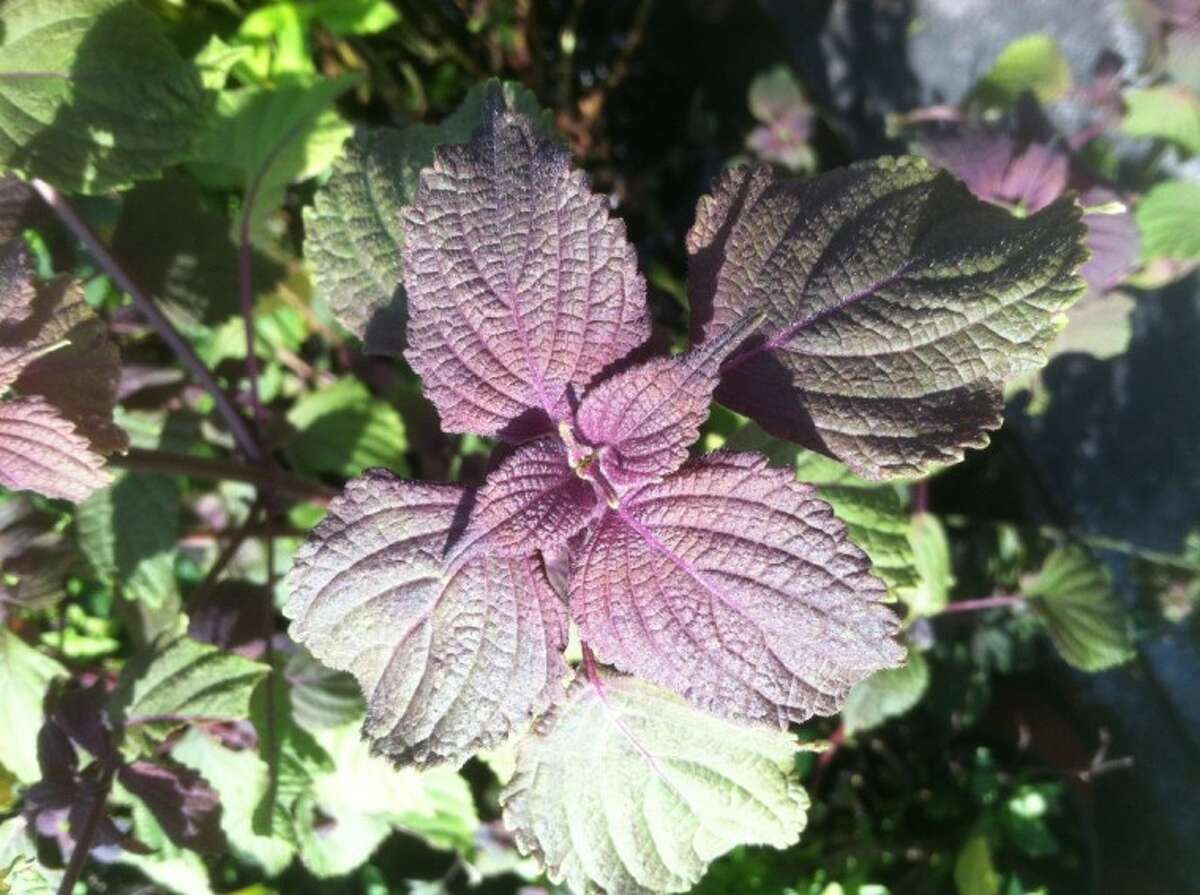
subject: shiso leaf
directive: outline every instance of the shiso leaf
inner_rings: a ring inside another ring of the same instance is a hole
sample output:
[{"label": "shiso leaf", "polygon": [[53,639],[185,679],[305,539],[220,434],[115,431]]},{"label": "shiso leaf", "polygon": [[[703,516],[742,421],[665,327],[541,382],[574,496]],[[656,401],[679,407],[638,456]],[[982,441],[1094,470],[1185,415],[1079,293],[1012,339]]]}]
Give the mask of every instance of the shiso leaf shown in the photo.
[{"label": "shiso leaf", "polygon": [[579,394],[597,377],[650,337],[644,284],[622,223],[610,216],[606,199],[591,192],[582,173],[571,171],[566,148],[542,135],[531,119],[508,108],[499,90],[489,91],[481,125],[468,145],[439,147],[432,167],[423,171],[414,202],[405,212],[405,283],[409,298],[408,347],[405,356],[419,376],[447,431],[510,436],[551,431],[569,412],[568,392]]},{"label": "shiso leaf", "polygon": [[712,196],[702,199],[689,238],[689,293],[696,341],[714,338],[749,310],[768,313],[760,339],[726,361],[716,399],[754,419],[770,433],[837,457],[862,477],[873,478],[921,474],[936,465],[960,461],[965,448],[983,446],[1002,420],[1002,381],[1045,362],[1046,347],[1063,323],[1063,312],[1083,293],[1084,282],[1074,274],[1086,258],[1080,212],[1071,199],[1062,199],[1024,220],[977,199],[949,175],[914,157],[865,162],[806,180],[778,180],[765,168],[737,168],[725,175]]},{"label": "shiso leaf", "polygon": [[7,0],[0,12],[0,164],[28,178],[41,177],[65,191],[95,194],[158,175],[163,167],[184,159],[209,106],[196,70],[184,60],[161,32],[159,19],[134,0]]},{"label": "shiso leaf", "polygon": [[1156,184],[1142,197],[1134,212],[1142,243],[1142,257],[1147,261],[1159,258],[1188,262],[1200,261],[1200,229],[1194,225],[1200,214],[1200,183],[1178,180],[1167,180]]},{"label": "shiso leaf", "polygon": [[600,671],[594,682],[581,676],[518,749],[516,776],[501,795],[505,823],[523,853],[533,854],[543,863],[552,882],[566,882],[573,892],[630,895],[686,891],[698,882],[711,861],[739,844],[767,844],[781,849],[795,842],[805,824],[809,800],[794,776],[795,739],[789,734],[763,727],[737,725],[698,711],[673,694],[643,680]]},{"label": "shiso leaf", "polygon": [[1035,613],[1045,626],[1064,660],[1074,667],[1087,672],[1097,672],[1122,664],[1134,656],[1135,652],[1130,635],[1128,619],[1112,591],[1111,581],[1106,568],[1081,548],[1072,546],[1057,549],[1047,557],[1039,573],[1021,587],[1023,595],[1030,600]]},{"label": "shiso leaf", "polygon": [[583,638],[606,663],[679,692],[698,707],[726,717],[780,725],[838,711],[853,685],[877,670],[899,665],[905,650],[892,639],[899,619],[881,602],[887,595],[883,584],[868,573],[869,559],[848,539],[845,526],[810,486],[795,482],[790,471],[769,469],[761,455],[715,453],[690,463],[663,481],[634,490],[592,525],[572,572],[569,601]]},{"label": "shiso leaf", "polygon": [[566,448],[557,438],[542,438],[518,448],[493,471],[479,490],[466,531],[454,548],[453,555],[460,556],[480,552],[509,556],[529,555],[536,549],[547,549],[563,544],[587,523],[597,503],[597,495],[591,484],[578,476],[569,464]]},{"label": "shiso leaf", "polygon": [[539,559],[486,557],[448,564],[442,556],[462,528],[469,499],[460,487],[405,482],[383,470],[372,470],[350,483],[296,557],[285,584],[290,597],[284,611],[293,621],[291,632],[322,664],[355,674],[369,703],[364,729],[377,750],[404,764],[460,763],[479,749],[494,745],[548,704],[568,672],[561,655],[567,639],[565,607],[547,582]]},{"label": "shiso leaf", "polygon": [[80,502],[110,481],[103,468],[103,458],[90,450],[88,442],[56,408],[40,397],[17,397],[0,402],[0,486],[13,490],[31,490],[46,496]]},{"label": "shiso leaf", "polygon": [[841,714],[848,735],[876,727],[889,719],[903,715],[918,704],[929,684],[929,667],[923,655],[917,652],[911,652],[906,663],[898,668],[881,670],[862,681],[852,689]]}]

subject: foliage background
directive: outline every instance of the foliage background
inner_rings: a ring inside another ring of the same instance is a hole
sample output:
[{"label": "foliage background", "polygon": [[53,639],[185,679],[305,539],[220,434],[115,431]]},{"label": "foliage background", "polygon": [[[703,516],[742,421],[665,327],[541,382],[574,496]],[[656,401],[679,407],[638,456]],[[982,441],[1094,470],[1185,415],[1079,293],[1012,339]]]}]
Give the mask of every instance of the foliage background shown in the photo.
[{"label": "foliage background", "polygon": [[[366,355],[335,321],[305,262],[305,212],[353,126],[441,120],[478,81],[494,75],[526,84],[550,114],[597,190],[610,194],[646,271],[655,321],[666,343],[685,344],[684,241],[698,198],[728,163],[757,153],[804,171],[905,149],[904,112],[959,103],[990,77],[1003,97],[986,114],[1003,119],[1006,91],[1032,87],[1068,139],[1093,123],[1080,98],[1104,50],[1122,55],[1119,113],[1077,148],[1137,205],[1153,186],[1198,221],[1200,130],[1200,103],[1132,120],[1133,91],[1164,82],[1196,90],[1193,6],[1089,0],[1085,3],[783,0],[396,0],[291,0],[262,6],[230,0],[159,0],[144,5],[216,99],[196,116],[195,142],[157,178],[132,186],[119,175],[71,201],[230,391],[246,396],[248,365],[237,300],[238,238],[252,243],[256,356],[266,443],[289,473],[330,491],[367,466],[382,465],[422,478],[471,481],[482,475],[488,447],[475,438],[446,437],[406,366]],[[1178,893],[1198,890],[1200,810],[1183,796],[1200,786],[1196,600],[1200,597],[1200,405],[1200,280],[1194,242],[1156,256],[1148,249],[1123,289],[1129,311],[1099,327],[1120,346],[1066,351],[1010,402],[1006,427],[958,467],[890,493],[917,548],[915,575],[927,609],[908,631],[929,671],[926,688],[903,683],[880,725],[844,718],[807,724],[802,736],[838,745],[797,759],[815,807],[800,844],[784,852],[742,849],[718,861],[697,891],[867,895],[911,893]],[[72,235],[34,202],[14,226],[33,245],[43,275],[71,271],[118,341],[124,366],[118,419],[137,449],[115,486],[79,506],[14,496],[0,506],[5,650],[0,655],[3,730],[36,730],[50,678],[116,678],[158,632],[176,630],[185,612],[198,639],[203,617],[247,623],[261,660],[270,622],[276,658],[290,651],[268,592],[321,508],[304,500],[264,506],[231,466],[232,443],[212,418],[211,400]],[[308,767],[308,786],[322,778],[308,838],[292,844],[300,860],[264,858],[271,844],[204,857],[177,853],[136,807],[118,807],[119,819],[159,850],[145,857],[98,853],[83,877],[91,892],[529,892],[550,888],[515,852],[497,820],[495,798],[505,756],[468,763],[460,778],[414,781],[356,754],[335,724],[314,726],[346,778]],[[1035,593],[1047,556],[1067,543],[1083,551],[1096,599],[1113,599],[1138,634],[1131,661],[1091,674],[1066,664],[1027,604],[945,613],[942,603]],[[764,121],[750,86],[782,66],[803,92],[798,119]],[[28,738],[0,754],[0,809],[16,817],[36,763]],[[1033,33],[1054,39],[1054,53],[997,76],[994,64],[1011,42]],[[205,752],[200,725],[156,750],[176,756]],[[720,411],[709,422],[706,447],[736,436],[741,422]],[[342,682],[319,680],[310,691],[356,709]],[[218,467],[162,466],[161,454],[212,460]],[[300,694],[315,676],[293,670],[281,677]],[[258,190],[254,215],[241,216],[248,186]],[[51,869],[65,858],[43,841],[42,856]],[[222,789],[226,820],[255,806],[234,806]],[[754,133],[766,124],[791,155]],[[25,892],[16,872],[0,884]],[[396,799],[372,804],[381,787]]]}]

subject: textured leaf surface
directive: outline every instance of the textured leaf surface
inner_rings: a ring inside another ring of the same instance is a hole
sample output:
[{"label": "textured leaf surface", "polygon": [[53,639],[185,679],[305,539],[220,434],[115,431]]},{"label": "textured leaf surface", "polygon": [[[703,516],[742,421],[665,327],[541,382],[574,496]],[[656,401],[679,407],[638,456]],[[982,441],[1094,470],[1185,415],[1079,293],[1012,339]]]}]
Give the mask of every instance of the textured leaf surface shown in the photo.
[{"label": "textured leaf surface", "polygon": [[898,668],[881,670],[855,685],[843,707],[842,716],[847,735],[877,727],[889,719],[903,715],[917,705],[929,685],[929,666],[921,653],[911,652],[906,663]]},{"label": "textured leaf surface", "polygon": [[856,476],[838,461],[799,447],[785,440],[771,437],[753,422],[748,422],[725,442],[729,450],[758,452],[765,455],[773,465],[793,469],[797,481],[815,486],[820,497],[829,502],[836,516],[846,524],[851,541],[869,556],[872,573],[885,582],[892,597],[906,601],[910,600],[920,578],[909,537],[910,529],[908,509],[896,486],[866,481]]},{"label": "textured leaf surface", "polygon": [[0,402],[0,486],[13,490],[32,490],[47,496],[79,502],[109,482],[108,475],[102,470],[103,458],[91,451],[88,442],[60,412],[41,397],[21,397]]},{"label": "textured leaf surface", "polygon": [[461,488],[405,482],[382,470],[374,470],[351,482],[298,554],[285,584],[290,596],[284,612],[293,619],[291,634],[329,667],[354,673],[368,699],[368,713],[364,729],[379,748],[401,763],[461,762],[478,749],[495,744],[547,704],[567,673],[561,654],[566,642],[565,608],[550,588],[537,559],[487,557],[448,566],[442,555],[464,522],[465,493]]},{"label": "textured leaf surface", "polygon": [[129,599],[154,607],[162,606],[178,595],[175,567],[180,531],[179,482],[171,476],[133,471],[121,471],[112,485],[97,492],[80,505],[76,521],[80,549],[100,579]]},{"label": "textured leaf surface", "polygon": [[635,490],[591,528],[571,579],[571,607],[584,639],[606,661],[624,670],[671,688],[700,707],[725,716],[781,724],[838,711],[851,687],[872,672],[899,664],[905,651],[892,640],[898,620],[880,601],[886,594],[883,584],[868,574],[868,558],[848,540],[845,527],[811,487],[795,482],[790,471],[768,469],[764,458],[746,454],[715,454],[690,463],[664,481]]},{"label": "textured leaf surface", "polygon": [[547,549],[561,545],[583,528],[595,510],[597,495],[591,483],[578,476],[570,466],[566,448],[558,438],[549,437],[521,446],[492,472],[478,492],[467,528],[453,552],[457,555],[469,555],[481,551],[502,555],[528,555],[535,549]]},{"label": "textured leaf surface", "polygon": [[444,430],[491,435],[547,430],[568,414],[568,387],[580,394],[597,375],[644,342],[649,335],[644,285],[622,224],[610,217],[604,198],[591,193],[582,174],[570,170],[564,147],[542,136],[527,117],[510,111],[495,93],[489,95],[481,126],[469,144],[437,149],[433,167],[423,172],[414,202],[405,214],[405,283],[409,296],[408,361],[422,377],[425,392],[439,410]]},{"label": "textured leaf surface", "polygon": [[1001,381],[1045,362],[1045,347],[1061,324],[1062,313],[1080,294],[1084,283],[1073,274],[1085,259],[1078,208],[1065,199],[1024,220],[974,198],[962,185],[917,159],[905,157],[860,164],[803,181],[775,181],[767,169],[734,169],[701,204],[689,239],[689,289],[695,337],[714,338],[748,310],[764,310],[768,317],[763,329],[725,363],[717,400],[759,421],[767,431],[833,455],[866,477],[914,474],[961,458],[964,448],[986,444],[986,432],[1001,424]]},{"label": "textured leaf surface", "polygon": [[435,146],[467,142],[480,122],[487,92],[500,89],[509,107],[539,119],[536,100],[523,86],[509,83],[490,82],[473,88],[455,113],[437,125],[413,124],[401,130],[379,128],[361,131],[347,141],[329,179],[317,191],[312,208],[305,208],[306,255],[313,265],[317,284],[338,321],[363,341],[367,353],[399,356],[405,345],[407,299],[403,285],[403,211],[413,200],[421,170],[433,163]]},{"label": "textured leaf surface", "polygon": [[686,460],[689,447],[696,441],[700,428],[708,416],[713,392],[717,385],[720,364],[761,322],[761,318],[752,314],[736,322],[713,340],[681,357],[656,359],[609,377],[587,393],[575,417],[579,436],[588,444],[598,448],[600,469],[607,481],[619,488],[660,479],[677,469]]},{"label": "textured leaf surface", "polygon": [[43,698],[52,680],[67,677],[67,670],[56,661],[34,649],[5,627],[0,627],[0,722],[6,732],[0,739],[0,763],[25,784],[36,782],[42,777],[37,760],[37,736],[43,720]]},{"label": "textured leaf surface", "polygon": [[34,226],[45,217],[47,210],[31,187],[18,178],[10,174],[5,174],[0,179],[0,242],[6,242],[20,235],[24,230]]},{"label": "textured leaf surface", "polygon": [[628,895],[686,891],[701,878],[709,862],[739,844],[767,844],[782,848],[795,842],[805,823],[808,798],[792,775],[796,741],[788,734],[760,727],[742,727],[700,712],[669,692],[634,678],[605,673],[600,679],[603,691],[581,677],[519,747],[516,776],[501,795],[505,824],[515,834],[520,851],[538,856],[553,881],[565,881],[574,892]]},{"label": "textured leaf surface", "polygon": [[163,166],[182,160],[208,107],[197,74],[160,32],[158,19],[133,0],[8,0],[0,13],[0,164],[29,177],[41,177],[66,190],[96,193],[156,175]]},{"label": "textured leaf surface", "polygon": [[169,730],[191,722],[245,719],[249,713],[249,702],[252,691],[268,670],[267,666],[195,641],[187,637],[178,637],[153,644],[125,665],[119,683],[110,700],[110,708],[125,725],[141,725],[152,729]]},{"label": "textured leaf surface", "polygon": [[1037,576],[1022,586],[1022,593],[1029,599],[1063,657],[1069,664],[1084,671],[1096,672],[1122,664],[1135,655],[1126,616],[1112,591],[1111,581],[1106,568],[1080,547],[1059,548],[1048,556]]}]

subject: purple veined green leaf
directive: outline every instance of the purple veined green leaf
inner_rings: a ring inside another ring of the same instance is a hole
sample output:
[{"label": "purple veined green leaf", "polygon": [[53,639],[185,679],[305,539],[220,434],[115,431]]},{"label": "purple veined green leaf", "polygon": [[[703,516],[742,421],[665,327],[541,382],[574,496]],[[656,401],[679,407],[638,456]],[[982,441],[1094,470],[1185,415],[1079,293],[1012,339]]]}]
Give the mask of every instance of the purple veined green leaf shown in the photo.
[{"label": "purple veined green leaf", "polygon": [[617,489],[659,480],[677,469],[687,458],[689,447],[696,441],[701,426],[708,417],[712,394],[718,383],[720,364],[761,325],[764,315],[752,313],[737,321],[717,337],[681,357],[657,359],[618,373],[600,383],[585,395],[575,416],[578,438],[595,449],[601,475]]},{"label": "purple veined green leaf", "polygon": [[491,91],[485,104],[483,122],[467,145],[439,147],[432,167],[424,171],[412,206],[405,212],[405,285],[409,300],[407,359],[422,378],[426,394],[438,409],[444,430],[515,437],[550,432],[569,414],[568,389],[581,393],[598,376],[647,340],[650,334],[644,284],[621,222],[611,217],[605,199],[592,193],[583,174],[571,171],[566,149],[543,135],[529,118],[507,109],[499,92]]},{"label": "purple veined green leaf", "polygon": [[1002,381],[1045,363],[1045,349],[1085,285],[1074,273],[1086,258],[1080,210],[1066,198],[1025,219],[977,199],[949,175],[914,157],[867,162],[802,181],[776,180],[766,168],[735,168],[701,204],[689,238],[689,289],[695,339],[713,338],[749,310],[766,311],[763,339],[725,361],[716,400],[751,417],[771,433],[834,456],[868,479],[921,473],[936,465],[960,461],[966,448],[986,445],[988,431],[1001,425]]},{"label": "purple veined green leaf", "polygon": [[297,556],[285,584],[289,598],[284,612],[293,620],[291,634],[327,666],[355,674],[368,700],[364,731],[378,750],[405,764],[460,763],[479,749],[495,745],[549,704],[565,679],[566,609],[549,586],[537,557],[510,558],[486,556],[449,565],[442,557],[464,523],[470,495],[460,487],[406,482],[380,469],[352,481]]},{"label": "purple veined green leaf", "polygon": [[905,652],[893,638],[900,621],[883,603],[887,588],[869,573],[869,558],[850,541],[845,528],[811,486],[796,482],[789,470],[768,469],[765,457],[717,453],[691,462],[661,482],[634,490],[595,524],[572,569],[570,605],[583,638],[603,660],[625,671],[674,690],[698,707],[730,718],[782,725],[838,711],[852,686],[875,671],[900,665]]},{"label": "purple veined green leaf", "polygon": [[577,473],[571,466],[566,446],[556,436],[535,440],[518,448],[493,470],[478,491],[467,528],[448,554],[454,559],[482,552],[507,556],[527,556],[537,549],[547,549],[563,545],[586,525],[596,509],[598,496],[592,483]]}]

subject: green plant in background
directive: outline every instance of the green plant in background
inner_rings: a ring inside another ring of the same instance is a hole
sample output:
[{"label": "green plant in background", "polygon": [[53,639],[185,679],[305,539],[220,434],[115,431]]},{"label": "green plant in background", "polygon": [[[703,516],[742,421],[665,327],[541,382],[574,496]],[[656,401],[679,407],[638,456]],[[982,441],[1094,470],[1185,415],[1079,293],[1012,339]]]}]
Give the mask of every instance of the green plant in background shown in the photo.
[{"label": "green plant in background", "polygon": [[[726,370],[718,404],[696,411],[697,455],[719,450],[764,454],[762,473],[829,505],[876,578],[909,659],[846,684],[841,712],[778,730],[744,726],[650,663],[613,670],[588,636],[566,645],[564,668],[580,675],[544,717],[462,766],[397,767],[358,733],[383,727],[403,694],[362,691],[353,676],[324,666],[285,633],[283,578],[312,531],[345,510],[346,482],[377,466],[414,479],[477,487],[504,432],[448,433],[402,355],[431,290],[413,271],[411,215],[422,170],[469,152],[499,97],[544,154],[568,148],[625,217],[648,278],[656,344],[686,345],[681,309],[699,308],[692,336],[711,338],[763,296],[787,297],[808,245],[836,254],[852,244],[813,226],[788,260],[756,272],[752,260],[789,200],[832,220],[857,194],[838,179],[861,175],[876,199],[951,181],[913,161],[870,180],[873,165],[816,174],[846,153],[833,124],[786,66],[767,65],[738,84],[723,119],[696,93],[691,127],[660,166],[635,171],[617,134],[629,115],[620,90],[642,55],[651,3],[628,17],[557,3],[309,2],[10,0],[0,7],[0,376],[0,483],[0,555],[0,894],[87,891],[209,893],[559,892],[530,850],[576,891],[680,891],[826,895],[1073,893],[1091,878],[1078,779],[1126,766],[1100,733],[1065,770],[993,727],[1013,682],[1062,664],[1091,675],[1137,656],[1136,634],[1193,617],[1200,571],[1197,550],[1165,556],[1063,526],[1007,522],[940,504],[944,464],[1000,421],[998,381],[1035,361],[1015,349],[984,351],[990,331],[931,306],[923,319],[938,350],[874,345],[873,329],[892,317],[887,293],[858,319],[813,321],[776,302],[756,337],[771,341],[789,324],[807,332],[803,350]],[[1051,355],[1123,353],[1139,301],[1126,288],[1177,279],[1196,266],[1200,248],[1189,243],[1196,98],[1189,29],[1164,18],[1146,71],[1081,85],[1052,39],[1030,34],[1005,49],[952,116],[954,152],[920,110],[896,123],[917,150],[956,173],[992,209],[964,196],[962,208],[1015,239],[1048,206],[1087,225],[1089,291],[1057,336],[1044,323],[1073,289],[999,328],[1033,328]],[[682,248],[642,236],[686,217],[717,161],[744,151],[813,180],[730,174],[701,207],[685,283]],[[870,394],[871,382],[905,382],[918,366],[973,406],[968,427],[956,431],[911,389]],[[1102,111],[1065,136],[1028,127],[1025,110],[1071,100],[1086,89]],[[817,436],[757,401],[753,370],[796,392]],[[1129,613],[1100,557],[1124,552],[1151,605]],[[708,171],[672,207],[659,194],[697,153],[708,153]],[[846,250],[842,273],[868,276],[896,241]],[[549,587],[566,588],[573,566],[548,548],[531,561]],[[1002,147],[999,179],[980,178],[976,128]],[[1145,141],[1136,170],[1107,163],[1115,137]],[[955,363],[974,372],[951,384],[936,357],[969,348]],[[1043,406],[1048,392],[1035,376],[1016,376],[1007,393],[1030,388]],[[710,321],[695,283],[719,283]],[[382,618],[350,639],[362,645],[397,621]],[[678,772],[674,788],[657,786],[667,759]],[[364,536],[345,550],[381,548]],[[893,426],[889,446],[868,436]]]}]

